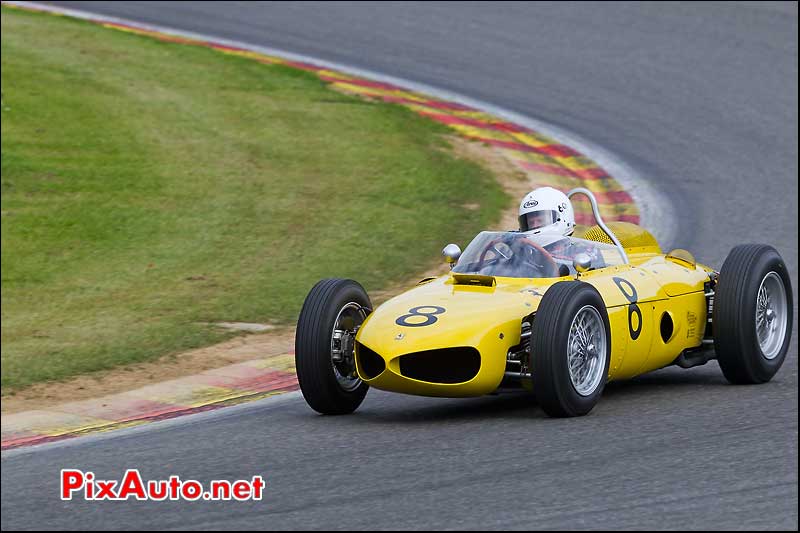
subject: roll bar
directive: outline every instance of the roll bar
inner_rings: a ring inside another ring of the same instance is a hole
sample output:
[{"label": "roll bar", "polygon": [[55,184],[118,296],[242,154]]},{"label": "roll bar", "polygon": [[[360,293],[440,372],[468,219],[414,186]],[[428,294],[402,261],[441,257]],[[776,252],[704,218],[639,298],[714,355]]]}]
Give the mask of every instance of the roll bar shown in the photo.
[{"label": "roll bar", "polygon": [[598,225],[613,242],[622,256],[624,264],[630,264],[627,254],[616,236],[606,225],[602,219],[597,202],[592,192],[585,188],[575,188],[567,193],[567,197],[570,199],[577,194],[582,194],[588,198],[591,204],[594,218],[595,218]]}]

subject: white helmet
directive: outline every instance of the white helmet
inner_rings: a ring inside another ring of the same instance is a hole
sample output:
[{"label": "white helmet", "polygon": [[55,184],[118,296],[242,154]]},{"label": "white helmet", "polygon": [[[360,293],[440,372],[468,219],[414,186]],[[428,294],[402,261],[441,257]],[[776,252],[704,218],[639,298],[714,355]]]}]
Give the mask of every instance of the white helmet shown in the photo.
[{"label": "white helmet", "polygon": [[520,231],[536,233],[555,233],[565,236],[571,235],[574,231],[575,223],[574,211],[571,202],[564,193],[551,187],[542,187],[534,190],[524,197],[520,205],[519,212]]}]

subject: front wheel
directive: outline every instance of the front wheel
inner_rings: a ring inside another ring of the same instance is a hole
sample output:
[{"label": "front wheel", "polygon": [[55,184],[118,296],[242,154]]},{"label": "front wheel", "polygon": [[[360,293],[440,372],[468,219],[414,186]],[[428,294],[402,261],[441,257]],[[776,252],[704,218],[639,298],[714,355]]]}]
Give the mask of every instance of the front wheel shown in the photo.
[{"label": "front wheel", "polygon": [[768,245],[749,244],[736,246],[729,254],[722,266],[715,292],[713,319],[714,344],[718,362],[727,380],[735,384],[754,384],[768,382],[782,365],[788,351],[791,337],[793,308],[791,283],[785,263],[775,249]]},{"label": "front wheel", "polygon": [[586,415],[599,400],[607,379],[611,350],[611,340],[608,316],[602,297],[592,285],[578,281],[564,281],[555,284],[549,288],[542,299],[532,325],[531,340],[531,366],[534,392],[541,407],[550,417],[568,417]]},{"label": "front wheel", "polygon": [[368,295],[361,285],[352,280],[338,279],[326,279],[317,283],[311,290],[305,300],[298,322],[295,339],[295,360],[298,380],[301,391],[309,406],[321,414],[335,415],[353,413],[362,402],[368,390],[368,385],[362,382],[357,376],[354,358],[354,346],[356,333],[370,311],[371,305]]}]

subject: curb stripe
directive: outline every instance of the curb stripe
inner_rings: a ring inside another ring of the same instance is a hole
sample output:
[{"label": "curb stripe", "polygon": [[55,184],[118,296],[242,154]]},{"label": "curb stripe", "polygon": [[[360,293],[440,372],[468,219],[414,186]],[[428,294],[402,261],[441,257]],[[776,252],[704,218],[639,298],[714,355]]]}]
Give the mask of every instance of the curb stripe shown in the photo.
[{"label": "curb stripe", "polygon": [[490,122],[478,119],[422,111],[418,111],[418,114],[447,125],[458,125],[469,126],[481,129],[489,129],[501,131],[507,133],[520,133],[529,131],[526,128],[506,122]]},{"label": "curb stripe", "polygon": [[302,70],[313,72],[317,72],[325,70],[324,67],[302,62],[295,62],[283,61],[284,65]]},{"label": "curb stripe", "polygon": [[461,111],[478,112],[476,110],[469,108],[460,104],[435,100],[418,100],[407,97],[393,96],[388,95],[384,96],[379,96],[382,100],[389,103],[410,104],[420,105],[441,110]]},{"label": "curb stripe", "polygon": [[237,404],[264,398],[269,396],[299,389],[296,378],[293,374],[290,378],[273,389],[233,397],[192,407],[176,408],[169,410],[142,414],[138,416],[109,422],[105,424],[72,429],[61,433],[44,434],[4,439],[2,443],[2,450],[6,450],[21,447],[41,444],[69,439],[90,433],[105,432],[146,423],[171,419],[192,414],[210,411]]},{"label": "curb stripe", "polygon": [[469,135],[468,138],[477,141],[515,151],[536,153],[553,157],[576,157],[581,155],[570,147],[556,144],[543,146],[534,146],[512,141],[506,141],[485,137],[481,137]]},{"label": "curb stripe", "polygon": [[602,168],[576,169],[571,169],[564,167],[548,164],[537,163],[521,160],[520,163],[525,169],[533,171],[551,174],[570,176],[583,180],[608,179],[612,179]]},{"label": "curb stripe", "polygon": [[326,73],[324,74],[320,73],[319,77],[323,80],[332,83],[337,83],[353,85],[364,87],[380,89],[388,91],[403,91],[403,89],[394,85],[387,83],[360,79],[349,77],[345,79],[344,78],[333,73]]}]

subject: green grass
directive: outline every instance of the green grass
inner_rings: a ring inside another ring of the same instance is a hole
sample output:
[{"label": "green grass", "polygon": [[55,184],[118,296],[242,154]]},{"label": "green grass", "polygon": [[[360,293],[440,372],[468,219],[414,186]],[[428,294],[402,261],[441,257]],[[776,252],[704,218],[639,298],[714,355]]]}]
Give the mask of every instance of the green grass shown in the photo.
[{"label": "green grass", "polygon": [[[409,277],[437,260],[443,243],[464,242],[497,217],[507,199],[488,171],[452,156],[442,135],[446,130],[397,106],[364,102],[332,91],[311,74],[225,55],[206,49],[166,43],[69,19],[3,8],[2,15],[2,385],[4,394],[29,385],[146,360],[219,341],[230,335],[204,323],[223,321],[294,323],[307,291],[320,277],[352,277],[372,290]],[[476,211],[463,204],[480,204]]]}]

